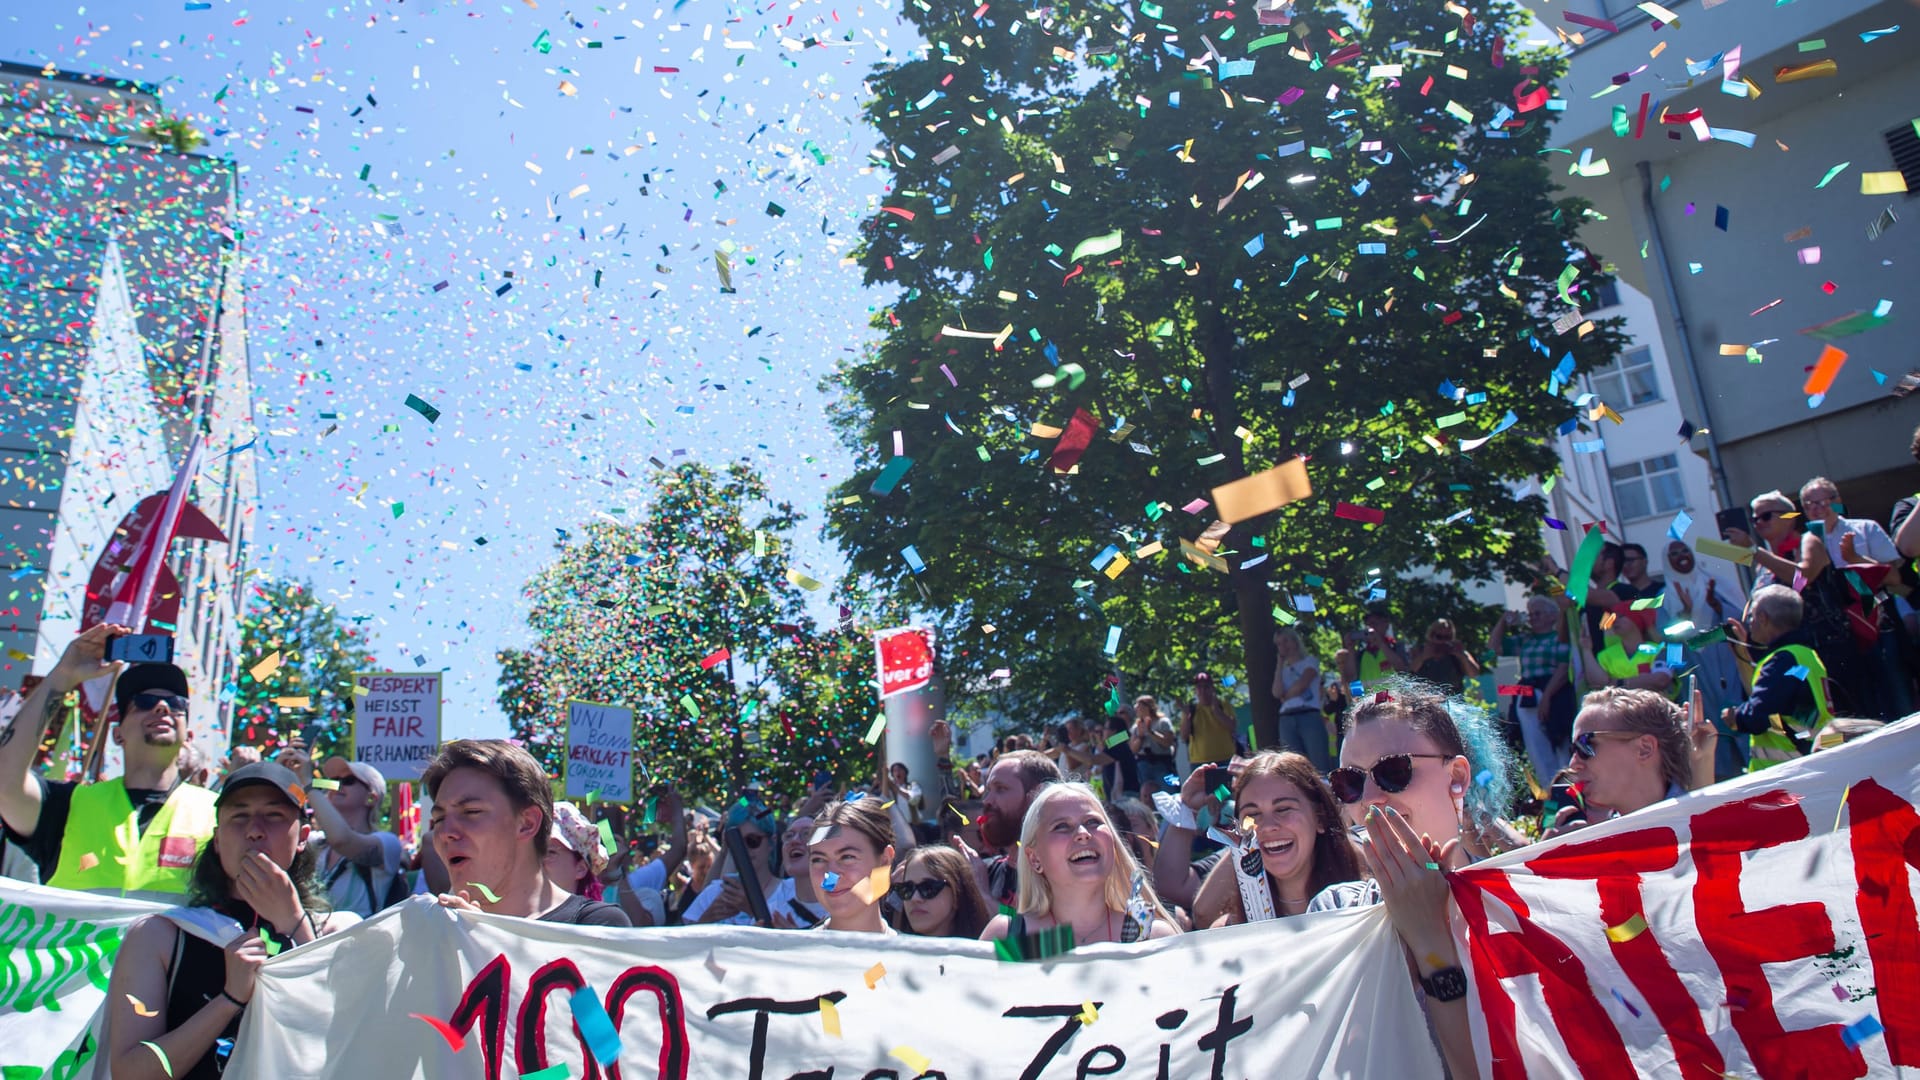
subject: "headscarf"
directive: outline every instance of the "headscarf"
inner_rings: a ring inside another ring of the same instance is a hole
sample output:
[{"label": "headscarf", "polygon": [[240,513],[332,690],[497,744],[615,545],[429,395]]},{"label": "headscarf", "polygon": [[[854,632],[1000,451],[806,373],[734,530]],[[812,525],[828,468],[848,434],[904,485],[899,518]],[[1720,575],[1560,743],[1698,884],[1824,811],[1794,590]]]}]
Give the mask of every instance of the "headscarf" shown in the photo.
[{"label": "headscarf", "polygon": [[[1707,600],[1708,581],[1715,582],[1715,592],[1721,599],[1727,611],[1736,613],[1744,609],[1745,597],[1741,589],[1723,577],[1712,574],[1703,568],[1699,554],[1694,551],[1694,569],[1686,574],[1679,573],[1667,558],[1666,592],[1663,610],[1669,621],[1688,620],[1701,630],[1710,629],[1719,623],[1719,618]],[[1683,607],[1681,594],[1683,590],[1690,605]]]}]

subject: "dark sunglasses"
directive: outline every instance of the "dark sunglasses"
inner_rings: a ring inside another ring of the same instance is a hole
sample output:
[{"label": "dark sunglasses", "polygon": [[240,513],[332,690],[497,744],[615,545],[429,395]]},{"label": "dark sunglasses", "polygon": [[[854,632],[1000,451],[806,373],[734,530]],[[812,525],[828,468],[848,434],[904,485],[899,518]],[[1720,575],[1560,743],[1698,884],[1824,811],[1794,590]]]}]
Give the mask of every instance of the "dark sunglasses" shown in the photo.
[{"label": "dark sunglasses", "polygon": [[927,879],[916,882],[903,881],[892,884],[890,891],[895,897],[904,902],[910,900],[916,892],[922,900],[931,900],[949,887],[949,883],[939,879]]},{"label": "dark sunglasses", "polygon": [[152,710],[164,702],[174,713],[185,713],[189,706],[189,699],[171,693],[156,691],[147,691],[135,694],[131,699],[131,706],[137,710]]},{"label": "dark sunglasses", "polygon": [[769,839],[763,834],[758,833],[748,834],[743,831],[742,838],[746,845],[751,850],[757,850]]},{"label": "dark sunglasses", "polygon": [[1590,759],[1594,757],[1597,751],[1593,741],[1595,736],[1606,735],[1615,735],[1631,737],[1638,737],[1639,732],[1611,730],[1607,731],[1593,731],[1576,734],[1571,741],[1573,751],[1581,758]]},{"label": "dark sunglasses", "polygon": [[1376,786],[1385,793],[1397,793],[1405,790],[1413,780],[1415,758],[1449,760],[1451,755],[1402,753],[1383,756],[1367,770],[1352,766],[1339,767],[1330,774],[1329,783],[1334,795],[1343,803],[1354,804],[1363,800],[1367,777],[1370,773]]},{"label": "dark sunglasses", "polygon": [[1763,523],[1773,520],[1779,513],[1771,510],[1754,512],[1753,517],[1756,522]]}]

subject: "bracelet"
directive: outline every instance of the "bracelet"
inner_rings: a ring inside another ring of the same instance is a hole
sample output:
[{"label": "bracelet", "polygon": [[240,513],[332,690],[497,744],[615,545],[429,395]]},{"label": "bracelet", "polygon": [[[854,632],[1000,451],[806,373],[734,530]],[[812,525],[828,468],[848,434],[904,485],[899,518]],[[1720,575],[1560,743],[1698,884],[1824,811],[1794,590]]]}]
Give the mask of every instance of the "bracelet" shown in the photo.
[{"label": "bracelet", "polygon": [[241,1001],[230,994],[223,988],[220,992],[219,996],[224,997],[238,1007],[243,1009],[247,1007],[247,1002]]}]

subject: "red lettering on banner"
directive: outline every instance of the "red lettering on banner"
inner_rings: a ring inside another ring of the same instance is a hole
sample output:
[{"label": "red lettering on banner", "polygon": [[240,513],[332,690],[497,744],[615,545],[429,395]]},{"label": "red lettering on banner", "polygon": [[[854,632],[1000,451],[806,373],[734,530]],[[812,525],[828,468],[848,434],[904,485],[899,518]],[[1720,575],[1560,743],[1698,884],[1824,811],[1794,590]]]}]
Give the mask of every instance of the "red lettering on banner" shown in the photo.
[{"label": "red lettering on banner", "polygon": [[[1678,839],[1670,828],[1627,832],[1596,841],[1566,844],[1526,863],[1527,869],[1541,878],[1587,880],[1595,881],[1603,926],[1617,927],[1644,913],[1640,875],[1671,870],[1678,862]],[[1705,1031],[1701,1011],[1661,948],[1657,935],[1650,929],[1623,941],[1610,941],[1611,952],[1639,993],[1644,997],[1672,1043],[1675,1059],[1685,1080],[1708,1080],[1725,1075],[1724,1057]]]},{"label": "red lettering on banner", "polygon": [[500,1080],[511,969],[510,962],[502,953],[481,969],[466,987],[449,1021],[449,1025],[464,1036],[472,1029],[477,1018],[481,1021],[480,1039],[486,1080]]},{"label": "red lettering on banner", "polygon": [[[1633,1064],[1617,1028],[1593,994],[1584,964],[1566,943],[1530,919],[1530,909],[1513,888],[1505,870],[1453,874],[1451,881],[1456,901],[1467,923],[1476,989],[1487,1023],[1494,1080],[1524,1080],[1527,1074],[1517,1041],[1514,1001],[1500,980],[1538,975],[1541,994],[1572,1061],[1583,1076],[1614,1077],[1635,1075]],[[1486,906],[1489,894],[1513,910],[1520,930],[1494,932]]]},{"label": "red lettering on banner", "polygon": [[[662,1080],[686,1080],[692,1049],[687,1035],[683,1001],[675,977],[666,969],[654,966],[636,966],[625,971],[610,985],[605,1004],[616,1029],[622,1024],[627,1001],[638,992],[652,993],[656,999],[661,1037],[657,1076]],[[608,1080],[621,1080],[620,1068],[616,1065],[608,1069]]]},{"label": "red lettering on banner", "polygon": [[[570,994],[586,985],[577,967],[570,959],[560,958],[543,965],[531,978],[517,1018],[516,1029],[516,1068],[520,1075],[541,1071],[549,1066],[546,1042],[546,1015],[548,998],[555,990],[563,990]],[[572,1027],[584,1059],[583,1080],[600,1080],[600,1068],[589,1051],[576,1023]]]},{"label": "red lettering on banner", "polygon": [[1914,897],[1908,885],[1910,868],[1920,868],[1920,818],[1911,804],[1871,779],[1855,784],[1848,795],[1851,846],[1857,885],[1857,910],[1867,944],[1875,986],[1887,990],[1874,998],[1884,1030],[1885,1043],[1891,1063],[1897,1066],[1920,1066],[1920,973],[1920,939]]},{"label": "red lettering on banner", "polygon": [[1823,903],[1807,902],[1748,911],[1741,893],[1743,854],[1808,838],[1809,824],[1796,795],[1786,791],[1774,791],[1714,808],[1692,817],[1690,846],[1695,868],[1693,899],[1700,938],[1723,975],[1732,1022],[1761,1077],[1862,1077],[1867,1070],[1861,1051],[1845,1044],[1840,1023],[1792,1031],[1783,1029],[1763,965],[1808,959],[1835,949],[1835,936]]}]

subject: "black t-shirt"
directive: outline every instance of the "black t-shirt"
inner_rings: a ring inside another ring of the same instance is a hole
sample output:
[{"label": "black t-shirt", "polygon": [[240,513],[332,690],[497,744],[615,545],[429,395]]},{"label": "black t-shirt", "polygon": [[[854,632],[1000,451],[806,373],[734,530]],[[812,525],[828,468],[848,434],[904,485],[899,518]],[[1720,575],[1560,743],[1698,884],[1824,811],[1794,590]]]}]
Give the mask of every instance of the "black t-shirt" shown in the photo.
[{"label": "black t-shirt", "polygon": [[616,906],[590,900],[577,894],[571,896],[558,907],[539,917],[537,921],[565,924],[622,927],[631,927],[632,923],[626,914]]},{"label": "black t-shirt", "polygon": [[988,899],[999,905],[1011,908],[1015,906],[1017,901],[1018,867],[1013,860],[1005,856],[995,856],[987,860],[987,875],[991,894]]},{"label": "black t-shirt", "polygon": [[[78,782],[48,780],[39,776],[32,776],[41,789],[41,810],[37,828],[31,836],[23,836],[10,828],[6,829],[7,838],[21,848],[37,864],[42,883],[50,881],[57,868],[66,825],[70,816],[73,793]],[[148,789],[126,788],[126,794],[138,813],[138,825],[143,835],[171,794],[171,789]]]}]

